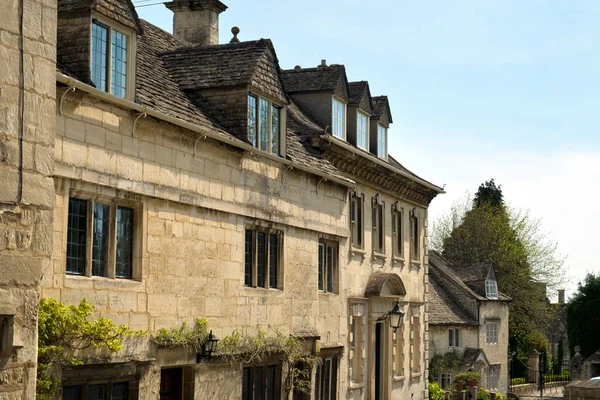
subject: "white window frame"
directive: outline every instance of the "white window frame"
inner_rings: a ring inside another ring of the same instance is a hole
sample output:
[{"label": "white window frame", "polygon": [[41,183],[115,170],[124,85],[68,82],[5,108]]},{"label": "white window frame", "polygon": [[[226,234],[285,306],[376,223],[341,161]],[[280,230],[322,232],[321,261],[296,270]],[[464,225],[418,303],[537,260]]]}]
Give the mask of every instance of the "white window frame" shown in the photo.
[{"label": "white window frame", "polygon": [[[255,117],[256,121],[255,143],[250,143],[258,150],[281,157],[285,156],[286,107],[282,104],[268,97],[257,92],[257,91],[253,89],[248,91],[246,99],[247,103],[246,112],[247,110],[246,123],[248,132],[249,126],[248,122],[249,114],[248,98],[252,96],[256,99],[256,113]],[[261,126],[260,119],[260,105],[262,99],[268,103],[268,137],[267,150],[260,149]],[[272,110],[274,106],[280,109],[279,132],[279,154],[276,154],[271,151],[273,142],[272,121]]]},{"label": "white window frame", "polygon": [[[356,142],[358,148],[368,151],[369,149],[369,115],[365,113],[358,109],[357,116],[357,131],[356,133],[357,137]],[[364,132],[361,128],[362,126],[361,122],[361,118],[364,122]],[[361,138],[364,138],[364,145],[365,146],[361,145]]]},{"label": "white window frame", "polygon": [[[450,373],[445,372],[441,372],[439,376],[438,382],[440,386],[440,388],[445,389],[443,390],[450,388],[450,387],[452,383],[452,374]],[[447,385],[444,385],[444,382],[447,382]]]},{"label": "white window frame", "polygon": [[[378,122],[377,127],[377,156],[382,159],[387,160],[388,154],[387,148],[388,136],[388,127]],[[382,141],[380,136],[383,131],[384,137]],[[380,145],[383,144],[383,146]]]},{"label": "white window frame", "polygon": [[486,297],[489,299],[498,299],[498,296],[497,281],[489,279],[485,279],[485,287]]},{"label": "white window frame", "polygon": [[486,344],[491,345],[499,344],[498,343],[499,327],[499,323],[497,322],[489,322],[487,323],[486,324]]},{"label": "white window frame", "polygon": [[[89,49],[89,69],[91,75],[92,63],[92,33],[93,23],[97,21],[100,24],[108,28],[107,47],[107,67],[108,71],[107,75],[106,88],[105,92],[116,96],[117,97],[132,100],[135,98],[135,93],[136,50],[137,44],[135,30],[120,24],[101,15],[93,13],[89,29],[89,36],[90,40]],[[111,92],[112,74],[112,34],[113,30],[127,37],[127,46],[126,89],[126,93],[125,97],[117,96]]]},{"label": "white window frame", "polygon": [[[333,136],[337,138],[346,141],[346,121],[347,109],[346,104],[340,99],[334,96],[332,99],[332,128],[331,132]],[[336,117],[336,105],[341,105],[343,109],[343,114],[340,119]]]},{"label": "white window frame", "polygon": [[449,342],[448,344],[449,348],[459,348],[460,346],[460,328],[449,328],[448,333],[448,338]]}]

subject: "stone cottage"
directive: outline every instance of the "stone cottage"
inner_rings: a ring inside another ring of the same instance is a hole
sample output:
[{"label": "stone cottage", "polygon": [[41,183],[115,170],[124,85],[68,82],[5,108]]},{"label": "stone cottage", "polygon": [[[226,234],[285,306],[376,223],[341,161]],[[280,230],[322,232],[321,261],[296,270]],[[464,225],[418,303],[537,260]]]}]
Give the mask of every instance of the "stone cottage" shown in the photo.
[{"label": "stone cottage", "polygon": [[[10,356],[1,373],[14,367],[27,377],[10,386],[33,396],[35,353],[35,305],[39,294],[73,305],[86,298],[99,315],[153,335],[161,328],[175,328],[202,316],[219,339],[236,330],[278,332],[297,335],[323,363],[310,370],[311,393],[294,393],[295,398],[326,399],[426,398],[427,322],[424,305],[427,274],[427,206],[442,189],[416,176],[388,154],[388,130],[393,119],[386,96],[372,97],[367,82],[348,82],[343,65],[281,70],[272,42],[266,39],[218,44],[218,17],[227,7],[218,0],[175,0],[165,5],[173,12],[173,35],[139,19],[130,0],[43,0],[41,6],[33,0],[10,0],[10,7],[24,4],[25,28],[42,30],[40,47],[24,41],[43,55],[34,57],[35,79],[19,86],[18,64],[2,92],[4,104],[18,98],[25,87],[25,132],[36,132],[20,136],[17,126],[2,126],[11,146],[23,148],[22,162],[2,169],[23,186],[23,199],[3,199],[2,227],[9,226],[17,244],[0,250],[2,274],[0,295],[12,302],[1,310]],[[165,399],[282,399],[284,370],[276,359],[241,365],[225,362],[216,354],[209,362],[190,350],[158,348],[149,337],[130,341],[122,352],[111,354],[85,354],[84,365],[60,370],[63,399]],[[0,47],[17,58],[15,21],[0,23],[15,39]],[[388,313],[395,307],[404,313],[403,325],[392,330]],[[13,263],[16,252],[28,264]],[[28,18],[43,9],[41,19]]]},{"label": "stone cottage", "polygon": [[429,315],[429,352],[430,368],[433,380],[438,382],[443,389],[449,388],[456,373],[468,371],[479,372],[482,376],[482,387],[505,394],[508,388],[508,305],[510,298],[499,291],[493,266],[483,264],[464,266],[452,264],[435,251],[429,251],[429,291],[428,295]]}]

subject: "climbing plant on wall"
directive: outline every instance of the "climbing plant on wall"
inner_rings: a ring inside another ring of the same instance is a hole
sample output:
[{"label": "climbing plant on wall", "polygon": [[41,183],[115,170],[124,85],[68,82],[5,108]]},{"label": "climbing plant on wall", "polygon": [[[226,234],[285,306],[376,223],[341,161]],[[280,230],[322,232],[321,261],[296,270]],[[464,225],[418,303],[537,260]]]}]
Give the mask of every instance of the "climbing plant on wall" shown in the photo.
[{"label": "climbing plant on wall", "polygon": [[38,356],[37,379],[37,399],[54,399],[61,383],[52,374],[52,365],[80,365],[84,362],[73,355],[74,351],[86,349],[92,347],[103,347],[113,352],[121,350],[123,346],[122,341],[127,336],[138,336],[147,334],[142,331],[134,331],[124,325],[115,325],[110,319],[90,317],[94,309],[85,299],[78,305],[66,305],[54,299],[40,299],[38,315]]}]

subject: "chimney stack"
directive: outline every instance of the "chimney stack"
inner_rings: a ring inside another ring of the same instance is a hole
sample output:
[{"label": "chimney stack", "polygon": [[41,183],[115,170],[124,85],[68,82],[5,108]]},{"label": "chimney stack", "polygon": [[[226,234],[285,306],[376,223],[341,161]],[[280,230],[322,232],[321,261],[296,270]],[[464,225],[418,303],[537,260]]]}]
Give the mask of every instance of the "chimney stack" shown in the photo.
[{"label": "chimney stack", "polygon": [[563,289],[559,290],[558,291],[558,303],[560,304],[564,304],[565,302],[565,290]]},{"label": "chimney stack", "polygon": [[218,0],[174,0],[164,5],[173,12],[173,33],[176,38],[181,41],[193,45],[215,45],[219,43],[219,14],[226,10],[227,6]]}]

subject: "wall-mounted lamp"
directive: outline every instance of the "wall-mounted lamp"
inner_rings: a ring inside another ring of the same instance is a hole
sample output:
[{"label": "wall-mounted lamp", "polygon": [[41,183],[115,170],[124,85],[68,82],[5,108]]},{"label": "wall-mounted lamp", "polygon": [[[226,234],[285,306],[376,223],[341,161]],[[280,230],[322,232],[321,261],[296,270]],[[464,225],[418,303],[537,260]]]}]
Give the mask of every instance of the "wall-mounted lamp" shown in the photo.
[{"label": "wall-mounted lamp", "polygon": [[389,317],[390,321],[390,325],[394,332],[399,328],[402,323],[405,313],[401,310],[399,302],[397,301],[393,309],[386,313],[376,320],[379,322],[383,321]]},{"label": "wall-mounted lamp", "polygon": [[209,334],[202,347],[202,352],[196,353],[196,363],[200,363],[205,356],[209,362],[212,354],[217,351],[217,344],[219,340],[215,335],[214,337],[212,329]]}]

